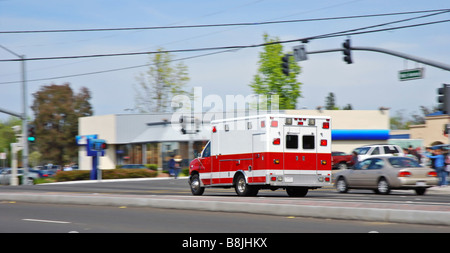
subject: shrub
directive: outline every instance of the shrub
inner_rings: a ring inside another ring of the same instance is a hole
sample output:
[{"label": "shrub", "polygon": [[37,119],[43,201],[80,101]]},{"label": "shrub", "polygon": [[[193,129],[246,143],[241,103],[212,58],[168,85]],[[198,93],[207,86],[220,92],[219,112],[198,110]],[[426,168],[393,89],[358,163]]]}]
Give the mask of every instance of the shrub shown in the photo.
[{"label": "shrub", "polygon": [[145,165],[148,169],[153,170],[157,170],[158,169],[158,165],[156,164],[147,164]]},{"label": "shrub", "polygon": [[[102,179],[111,179],[132,178],[137,178],[156,177],[157,173],[158,172],[146,169],[114,169],[110,170],[102,170]],[[58,182],[68,181],[85,180],[90,180],[90,170],[75,170],[73,171],[61,171],[55,174],[54,178]]]},{"label": "shrub", "polygon": [[90,178],[90,171],[88,170],[74,170],[72,171],[60,171],[55,174],[54,177],[57,182],[69,181],[84,180],[89,180]]}]

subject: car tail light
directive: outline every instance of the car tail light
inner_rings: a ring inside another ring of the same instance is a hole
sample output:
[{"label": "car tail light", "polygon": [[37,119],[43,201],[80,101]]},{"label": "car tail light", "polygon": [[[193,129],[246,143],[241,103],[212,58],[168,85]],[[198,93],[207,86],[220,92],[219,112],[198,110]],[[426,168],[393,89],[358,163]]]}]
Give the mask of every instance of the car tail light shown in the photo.
[{"label": "car tail light", "polygon": [[280,145],[280,142],[281,144],[280,138],[275,138],[273,141],[273,145]]},{"label": "car tail light", "polygon": [[429,172],[428,172],[427,176],[430,177],[437,177],[437,172],[435,171],[431,171]]},{"label": "car tail light", "polygon": [[323,146],[327,146],[327,140],[323,139],[320,141],[320,145]]},{"label": "car tail light", "polygon": [[329,129],[330,127],[330,123],[328,122],[323,122],[323,129]]},{"label": "car tail light", "polygon": [[278,127],[278,121],[273,120],[272,122],[271,120],[271,127]]},{"label": "car tail light", "polygon": [[402,171],[398,173],[398,177],[410,177],[411,175],[411,173],[407,171]]}]

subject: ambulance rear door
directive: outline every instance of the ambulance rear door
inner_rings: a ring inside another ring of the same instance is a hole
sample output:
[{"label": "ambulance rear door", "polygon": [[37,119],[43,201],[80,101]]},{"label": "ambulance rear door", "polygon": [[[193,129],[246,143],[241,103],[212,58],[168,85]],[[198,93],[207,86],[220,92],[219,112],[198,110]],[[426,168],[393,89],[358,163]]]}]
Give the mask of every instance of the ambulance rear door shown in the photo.
[{"label": "ambulance rear door", "polygon": [[[284,171],[286,182],[287,183],[295,178],[297,182],[307,183],[311,179],[316,178],[317,172],[317,128],[314,124],[310,126],[306,125],[286,125],[283,127],[284,141],[283,145],[284,161]],[[311,177],[309,180],[309,174]]]}]

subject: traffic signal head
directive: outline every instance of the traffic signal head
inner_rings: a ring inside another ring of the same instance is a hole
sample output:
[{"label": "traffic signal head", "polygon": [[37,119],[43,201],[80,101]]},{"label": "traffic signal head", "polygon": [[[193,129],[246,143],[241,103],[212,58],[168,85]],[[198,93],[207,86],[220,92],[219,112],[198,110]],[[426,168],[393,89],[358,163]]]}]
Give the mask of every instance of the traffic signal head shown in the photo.
[{"label": "traffic signal head", "polygon": [[439,95],[437,99],[438,103],[438,109],[444,113],[442,114],[449,114],[450,112],[450,84],[443,84],[443,86],[442,88],[438,88],[438,95]]},{"label": "traffic signal head", "polygon": [[286,74],[284,75],[289,76],[289,57],[290,55],[288,54],[284,54],[286,55],[282,57],[282,70],[283,74]]},{"label": "traffic signal head", "polygon": [[105,140],[99,139],[94,139],[90,142],[91,146],[91,148],[90,146],[91,151],[103,151],[107,149],[107,144]]},{"label": "traffic signal head", "polygon": [[350,39],[346,39],[346,40],[343,44],[343,50],[344,58],[343,58],[346,63],[349,64],[353,63],[351,55],[351,44]]},{"label": "traffic signal head", "polygon": [[28,136],[27,140],[32,143],[35,142],[36,138],[35,134],[35,130],[34,126],[30,125],[32,126],[29,126],[28,131]]}]

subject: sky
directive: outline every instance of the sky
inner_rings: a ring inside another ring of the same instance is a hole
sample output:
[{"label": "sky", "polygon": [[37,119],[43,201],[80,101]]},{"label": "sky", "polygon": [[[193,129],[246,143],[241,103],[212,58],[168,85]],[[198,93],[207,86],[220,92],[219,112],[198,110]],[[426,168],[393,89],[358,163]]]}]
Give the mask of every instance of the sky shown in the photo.
[{"label": "sky", "polygon": [[[418,1],[378,0],[339,0],[315,1],[273,0],[181,1],[177,0],[159,1],[130,0],[124,1],[90,0],[40,0],[0,0],[0,31],[74,29],[173,26],[274,21],[322,18],[429,10],[450,8],[450,4],[445,0]],[[59,33],[32,33],[20,34],[0,33],[0,45],[19,55],[29,58],[137,52],[152,52],[158,49],[173,50],[213,47],[262,44],[264,32],[283,41],[342,31],[425,15],[430,13],[412,14],[323,21],[299,22],[266,25],[173,29]],[[345,63],[341,52],[308,55],[308,61],[297,62],[302,68],[298,79],[302,84],[301,89],[302,97],[297,100],[297,109],[314,109],[318,106],[324,106],[326,97],[331,91],[335,94],[337,106],[342,107],[350,103],[357,110],[376,110],[381,106],[391,108],[391,115],[401,112],[407,114],[420,113],[420,106],[432,107],[437,105],[437,89],[444,83],[450,83],[450,72],[389,55],[364,51],[352,51],[353,64]],[[150,56],[144,55],[70,59],[26,61],[27,96],[29,107],[33,101],[33,94],[45,85],[69,83],[76,93],[83,85],[92,92],[91,104],[96,115],[132,113],[135,103],[137,77],[147,70],[149,66],[137,67],[150,63]],[[253,93],[249,85],[257,72],[259,55],[263,47],[254,47],[201,56],[221,50],[178,53],[171,53],[174,59],[196,57],[181,61],[187,66],[190,79],[186,88],[201,87],[203,96],[218,95],[225,101],[225,95],[240,95],[247,96]],[[307,51],[313,51],[340,48],[345,39],[350,38],[353,46],[375,47],[392,50],[444,63],[450,64],[450,22],[390,31],[312,40],[305,45]],[[0,108],[16,112],[22,112],[21,75],[21,63],[16,61],[0,62]],[[389,25],[377,28],[387,28],[450,19],[450,12],[438,15]],[[398,71],[419,67],[425,69],[423,80],[399,81]],[[0,60],[18,58],[0,47]],[[283,43],[284,52],[288,52],[301,42]],[[83,75],[89,73],[115,69],[125,69],[97,74]],[[8,114],[0,113],[0,121],[9,118]],[[28,114],[33,118],[32,110],[28,108]]]}]

